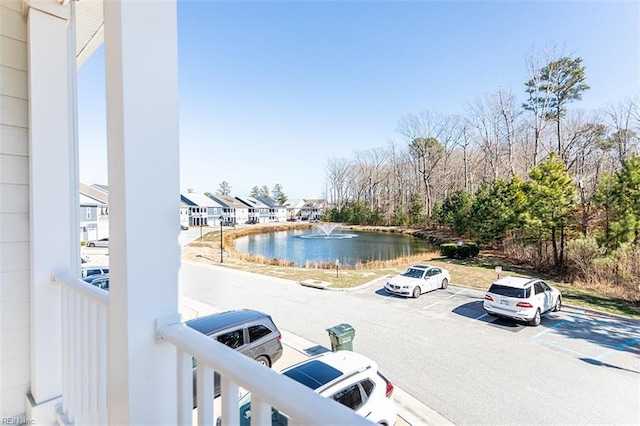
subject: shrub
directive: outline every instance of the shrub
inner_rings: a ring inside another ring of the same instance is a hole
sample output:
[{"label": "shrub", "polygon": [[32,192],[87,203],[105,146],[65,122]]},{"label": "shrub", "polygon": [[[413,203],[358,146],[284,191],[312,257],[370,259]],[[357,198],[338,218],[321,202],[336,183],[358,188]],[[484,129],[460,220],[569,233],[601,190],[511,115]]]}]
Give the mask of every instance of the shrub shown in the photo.
[{"label": "shrub", "polygon": [[440,245],[441,253],[444,256],[448,258],[464,259],[470,257],[476,257],[479,253],[479,247],[476,243],[468,242],[462,242],[460,243],[446,243]]},{"label": "shrub", "polygon": [[454,243],[445,243],[440,245],[441,255],[446,257],[449,258],[455,258],[456,253],[457,249],[457,245]]}]

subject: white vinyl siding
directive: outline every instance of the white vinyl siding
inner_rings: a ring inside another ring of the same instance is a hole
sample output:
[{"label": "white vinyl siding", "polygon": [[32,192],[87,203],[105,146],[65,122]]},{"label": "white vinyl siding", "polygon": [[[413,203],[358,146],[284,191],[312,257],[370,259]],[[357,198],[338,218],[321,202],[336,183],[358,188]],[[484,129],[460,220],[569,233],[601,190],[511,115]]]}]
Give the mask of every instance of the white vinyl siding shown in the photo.
[{"label": "white vinyl siding", "polygon": [[29,225],[29,171],[27,43],[27,27],[21,11],[22,3],[17,0],[3,0],[0,4],[0,346],[1,350],[0,369],[0,417],[5,418],[23,415],[25,411],[25,398],[30,386],[30,354]]}]

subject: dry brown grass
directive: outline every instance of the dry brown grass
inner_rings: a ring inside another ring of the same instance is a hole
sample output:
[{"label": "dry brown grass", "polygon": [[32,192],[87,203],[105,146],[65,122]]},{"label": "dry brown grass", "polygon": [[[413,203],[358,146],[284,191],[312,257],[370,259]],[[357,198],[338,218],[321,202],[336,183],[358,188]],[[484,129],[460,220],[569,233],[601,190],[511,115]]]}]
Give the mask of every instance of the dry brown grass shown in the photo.
[{"label": "dry brown grass", "polygon": [[[538,276],[561,289],[566,302],[581,306],[603,310],[633,317],[640,318],[640,307],[637,302],[638,289],[624,286],[613,286],[600,283],[579,282],[565,283],[523,266],[513,265],[503,257],[484,253],[474,259],[456,260],[443,258],[436,252],[384,261],[372,261],[345,268],[341,264],[336,274],[335,263],[309,262],[303,267],[296,267],[290,262],[280,259],[268,259],[261,256],[239,253],[233,247],[233,239],[241,236],[264,232],[276,232],[293,228],[311,228],[310,224],[286,224],[274,225],[258,225],[237,229],[224,229],[223,242],[225,249],[223,266],[296,281],[311,279],[330,282],[332,288],[351,288],[387,276],[395,275],[411,264],[428,262],[433,265],[448,269],[452,277],[452,284],[464,285],[486,290],[496,278],[494,266],[502,266],[502,276],[510,275],[523,276]],[[220,265],[220,232],[216,231],[207,234],[201,238],[182,248],[182,258],[192,261]]]}]

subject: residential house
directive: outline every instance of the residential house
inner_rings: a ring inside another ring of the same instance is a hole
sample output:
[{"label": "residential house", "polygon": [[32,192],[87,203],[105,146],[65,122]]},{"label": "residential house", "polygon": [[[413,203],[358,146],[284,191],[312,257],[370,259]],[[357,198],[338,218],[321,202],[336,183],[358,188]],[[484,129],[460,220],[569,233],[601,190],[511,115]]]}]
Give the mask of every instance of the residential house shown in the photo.
[{"label": "residential house", "polygon": [[189,222],[189,226],[217,226],[220,222],[220,218],[223,214],[223,206],[211,198],[203,194],[195,193],[181,194],[181,202],[188,206]]},{"label": "residential house", "polygon": [[[252,392],[251,424],[271,424],[271,406],[291,415],[291,421],[300,424],[370,424],[349,409],[325,398],[184,325],[179,314],[179,286],[180,248],[178,244],[179,168],[177,1],[167,0],[152,3],[128,0],[5,0],[0,3],[0,194],[0,265],[2,314],[0,332],[0,415],[5,423],[77,425],[193,424],[193,357],[197,358],[198,420],[201,424],[214,424],[213,393],[214,371],[222,377],[222,424],[240,424],[236,400],[240,386]],[[104,41],[105,60],[109,205],[110,293],[80,280],[78,152],[76,70]],[[153,152],[151,167],[148,153]]]},{"label": "residential house", "polygon": [[269,198],[264,197],[258,197],[258,199],[268,207],[268,222],[285,222],[287,219],[287,208],[284,206]]},{"label": "residential house", "polygon": [[[109,235],[109,202],[108,187],[104,185],[100,185],[96,184],[88,185],[81,183],[79,185],[80,202],[81,201],[80,207],[82,208],[82,201],[95,200],[96,204],[96,216],[95,220],[96,228],[95,233],[99,238],[108,237]],[[82,239],[83,217],[86,219],[86,210],[84,216],[81,211],[80,217],[81,241],[87,241]],[[87,238],[90,239],[98,239],[96,238]]]},{"label": "residential house", "polygon": [[301,212],[302,208],[305,204],[305,200],[299,199],[294,200],[290,200],[284,205],[286,209],[287,220],[297,219],[301,217]]},{"label": "residential house", "polygon": [[101,238],[98,230],[98,213],[101,203],[98,201],[81,193],[79,199],[80,203],[79,210],[80,242],[84,242]]},{"label": "residential house", "polygon": [[261,199],[248,196],[246,197],[236,197],[235,198],[246,205],[247,205],[248,209],[248,223],[266,223],[270,221],[270,209],[268,205],[264,203]]},{"label": "residential house", "polygon": [[311,199],[309,200],[305,200],[305,202],[301,209],[300,214],[303,220],[314,220],[312,221],[322,220],[324,214],[328,207],[327,201],[323,199]]},{"label": "residential house", "polygon": [[208,196],[222,206],[223,223],[227,225],[243,224],[249,221],[249,207],[248,205],[229,195],[211,194],[213,195]]}]

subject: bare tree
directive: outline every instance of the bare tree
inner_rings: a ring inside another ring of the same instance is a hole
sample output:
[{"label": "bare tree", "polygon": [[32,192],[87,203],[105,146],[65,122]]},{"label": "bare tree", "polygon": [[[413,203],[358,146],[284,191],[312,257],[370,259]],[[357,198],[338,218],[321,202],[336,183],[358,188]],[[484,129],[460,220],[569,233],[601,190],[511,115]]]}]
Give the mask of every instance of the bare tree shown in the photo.
[{"label": "bare tree", "polygon": [[606,111],[614,132],[611,136],[611,141],[616,149],[619,163],[622,165],[624,161],[628,159],[631,153],[635,152],[637,153],[640,146],[640,109],[637,102],[631,99],[627,99],[615,105],[607,107]]}]

